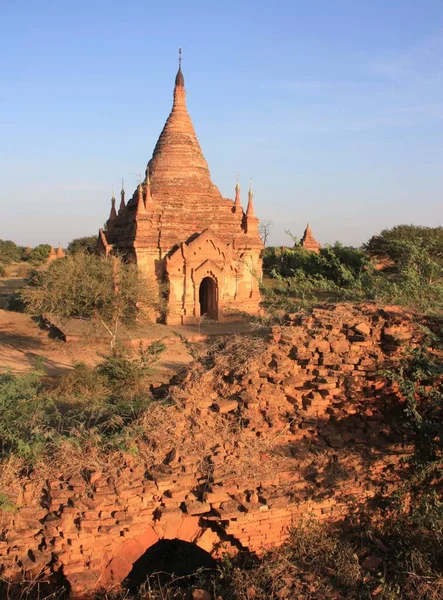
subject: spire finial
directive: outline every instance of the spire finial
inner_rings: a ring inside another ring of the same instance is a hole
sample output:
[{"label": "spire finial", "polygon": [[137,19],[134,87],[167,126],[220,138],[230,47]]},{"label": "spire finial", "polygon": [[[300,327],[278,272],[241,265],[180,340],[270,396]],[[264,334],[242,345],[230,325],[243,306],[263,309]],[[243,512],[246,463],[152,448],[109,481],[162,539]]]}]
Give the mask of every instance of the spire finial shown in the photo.
[{"label": "spire finial", "polygon": [[234,208],[234,212],[241,211],[242,211],[241,207],[240,188],[239,177],[239,173],[237,173],[237,180],[235,188],[235,197]]},{"label": "spire finial", "polygon": [[119,210],[119,214],[124,208],[125,210],[125,198],[124,181],[122,177],[122,181],[121,198]]},{"label": "spire finial", "polygon": [[175,81],[175,86],[183,87],[184,89],[184,78],[181,67],[182,63],[182,50],[180,46],[179,51],[179,65],[178,70]]},{"label": "spire finial", "polygon": [[253,204],[253,199],[252,182],[252,178],[250,178],[249,181],[248,202],[246,213],[246,217],[254,217],[255,219],[255,214]]},{"label": "spire finial", "polygon": [[109,220],[115,219],[117,216],[116,208],[115,207],[116,201],[114,193],[114,185],[113,187],[113,191],[111,199],[111,208],[109,218]]}]

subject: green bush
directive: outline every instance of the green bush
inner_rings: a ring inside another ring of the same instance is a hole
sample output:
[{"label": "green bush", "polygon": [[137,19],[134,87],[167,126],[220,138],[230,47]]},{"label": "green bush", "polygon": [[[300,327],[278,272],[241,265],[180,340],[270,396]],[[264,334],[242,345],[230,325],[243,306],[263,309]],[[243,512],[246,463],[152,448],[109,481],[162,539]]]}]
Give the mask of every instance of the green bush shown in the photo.
[{"label": "green bush", "polygon": [[12,262],[17,262],[21,260],[22,249],[16,244],[12,241],[8,240],[0,240],[0,263],[3,263],[5,265],[9,264]]},{"label": "green bush", "polygon": [[154,372],[154,366],[165,347],[162,342],[155,342],[145,350],[141,351],[134,360],[126,353],[108,355],[95,367],[90,367],[83,363],[79,363],[53,383],[45,382],[44,372],[37,370],[27,375],[0,374],[0,459],[13,455],[18,456],[32,464],[42,455],[66,439],[78,444],[80,440],[105,448],[116,447],[125,448],[137,433],[136,421],[147,408],[153,399],[149,389],[148,377]]},{"label": "green bush", "polygon": [[151,322],[154,313],[160,309],[162,302],[158,294],[158,287],[140,273],[136,265],[114,256],[99,256],[82,251],[69,255],[62,260],[56,260],[46,269],[34,274],[29,280],[29,285],[20,292],[29,312],[33,314],[54,314],[63,318],[81,318],[86,320],[93,326],[100,328],[109,335],[111,348],[114,348],[122,325],[133,327],[143,322]]},{"label": "green bush", "polygon": [[47,244],[40,244],[34,248],[29,256],[29,262],[35,265],[40,265],[47,262],[51,250],[51,246]]},{"label": "green bush", "polygon": [[67,253],[74,254],[78,252],[85,252],[91,254],[95,254],[97,251],[97,235],[93,235],[74,239],[69,243],[67,249]]},{"label": "green bush", "polygon": [[[411,226],[399,226],[383,233],[376,241],[374,237],[365,247],[367,251],[341,246],[338,242],[333,246],[322,248],[319,254],[307,251],[299,246],[289,249],[266,248],[263,261],[265,274],[279,283],[270,287],[264,286],[265,303],[270,311],[310,304],[319,300],[332,301],[377,301],[381,303],[402,305],[422,312],[438,312],[443,310],[443,254],[441,249],[443,228],[419,228]],[[379,259],[389,258],[390,269],[377,270],[371,257]]]},{"label": "green bush", "polygon": [[35,371],[28,374],[16,376],[10,373],[0,374],[0,456],[7,456],[13,454],[23,458],[32,463],[37,458],[54,435],[53,425],[57,423],[57,410],[53,401],[43,393],[42,372]]}]

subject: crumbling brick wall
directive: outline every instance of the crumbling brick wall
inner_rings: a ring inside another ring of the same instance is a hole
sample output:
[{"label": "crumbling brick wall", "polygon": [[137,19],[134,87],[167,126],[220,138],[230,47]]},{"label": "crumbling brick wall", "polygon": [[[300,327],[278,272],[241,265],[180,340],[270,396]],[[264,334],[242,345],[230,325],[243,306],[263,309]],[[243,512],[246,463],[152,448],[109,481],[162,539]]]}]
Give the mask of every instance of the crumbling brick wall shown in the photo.
[{"label": "crumbling brick wall", "polygon": [[141,451],[139,456],[120,455],[101,469],[86,465],[81,475],[63,471],[42,483],[35,474],[20,478],[20,489],[14,500],[20,509],[14,514],[1,515],[0,560],[3,580],[63,578],[70,586],[73,597],[84,598],[98,588],[108,588],[124,580],[136,560],[159,539],[178,539],[195,543],[213,555],[247,549],[256,552],[283,543],[293,522],[310,516],[320,519],[340,519],[351,510],[359,510],[382,483],[394,487],[401,476],[401,458],[411,452],[387,417],[386,406],[394,397],[379,372],[381,367],[396,361],[403,345],[420,343],[420,333],[410,316],[393,308],[382,309],[374,305],[355,307],[340,304],[290,316],[287,326],[273,327],[266,338],[239,337],[227,342],[203,362],[192,365],[169,391],[174,403],[164,408],[165,418],[155,456]]}]

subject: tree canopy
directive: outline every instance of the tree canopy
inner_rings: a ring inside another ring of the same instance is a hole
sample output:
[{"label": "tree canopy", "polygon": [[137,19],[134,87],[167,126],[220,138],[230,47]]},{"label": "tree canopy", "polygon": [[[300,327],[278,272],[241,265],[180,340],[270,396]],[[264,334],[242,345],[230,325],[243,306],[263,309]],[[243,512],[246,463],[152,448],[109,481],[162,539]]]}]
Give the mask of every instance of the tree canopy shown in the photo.
[{"label": "tree canopy", "polygon": [[155,311],[160,309],[160,300],[156,289],[138,270],[135,264],[123,262],[119,257],[106,257],[79,251],[64,258],[53,262],[45,271],[37,272],[30,281],[30,285],[22,291],[22,296],[28,312],[35,314],[51,313],[64,318],[76,317],[89,320],[93,323],[100,324],[110,337],[113,348],[122,324],[133,327],[136,322],[146,322],[152,320]]},{"label": "tree canopy", "polygon": [[17,262],[21,260],[23,249],[14,242],[9,240],[0,240],[0,263],[5,264],[9,264],[12,262]]},{"label": "tree canopy", "polygon": [[371,238],[363,247],[366,252],[373,257],[389,259],[396,263],[401,260],[407,250],[412,243],[416,249],[420,249],[425,252],[431,257],[443,263],[443,227],[430,227],[411,225],[399,225],[389,229],[385,229],[378,235]]},{"label": "tree canopy", "polygon": [[91,235],[73,239],[68,245],[67,249],[69,253],[73,254],[74,253],[84,251],[88,253],[94,254],[97,249],[97,235]]}]

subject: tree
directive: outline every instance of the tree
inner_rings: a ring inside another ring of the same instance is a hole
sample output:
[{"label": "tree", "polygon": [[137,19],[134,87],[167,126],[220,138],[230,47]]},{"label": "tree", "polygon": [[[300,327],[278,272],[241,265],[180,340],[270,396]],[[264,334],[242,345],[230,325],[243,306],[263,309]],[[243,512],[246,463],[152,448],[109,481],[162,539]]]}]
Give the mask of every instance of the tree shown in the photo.
[{"label": "tree", "polygon": [[88,253],[92,254],[96,253],[97,249],[97,235],[87,236],[73,239],[68,245],[67,251],[72,254],[80,251],[84,251]]},{"label": "tree", "polygon": [[158,291],[138,270],[136,264],[124,262],[118,257],[107,257],[91,254],[84,251],[72,254],[61,260],[54,261],[46,271],[36,273],[30,282],[29,286],[21,292],[27,311],[33,314],[51,313],[60,317],[67,318],[75,317],[88,320],[93,324],[98,324],[109,334],[111,347],[113,351],[122,324],[131,327],[138,323],[151,321],[156,311],[160,310],[160,301]]},{"label": "tree", "polygon": [[269,238],[270,232],[273,226],[273,222],[269,220],[265,220],[260,222],[259,229],[259,234],[262,242],[265,247],[266,247],[268,238]]},{"label": "tree", "polygon": [[18,246],[13,241],[7,240],[0,240],[0,263],[6,264],[10,264],[12,262],[17,262],[21,260],[22,249]]},{"label": "tree", "polygon": [[33,249],[29,257],[29,261],[34,264],[37,265],[44,263],[47,261],[52,247],[48,244],[40,244]]},{"label": "tree", "polygon": [[284,230],[285,234],[289,236],[292,240],[293,242],[293,248],[301,247],[301,243],[299,239],[289,230]]},{"label": "tree", "polygon": [[399,225],[389,229],[383,230],[380,234],[371,238],[364,246],[364,250],[371,256],[381,259],[387,259],[397,264],[400,259],[401,262],[405,249],[413,246],[426,252],[433,259],[443,263],[443,227],[429,227],[410,225]]}]

